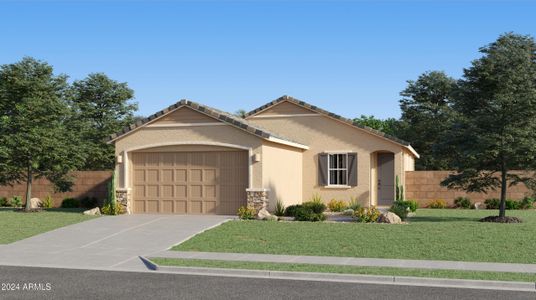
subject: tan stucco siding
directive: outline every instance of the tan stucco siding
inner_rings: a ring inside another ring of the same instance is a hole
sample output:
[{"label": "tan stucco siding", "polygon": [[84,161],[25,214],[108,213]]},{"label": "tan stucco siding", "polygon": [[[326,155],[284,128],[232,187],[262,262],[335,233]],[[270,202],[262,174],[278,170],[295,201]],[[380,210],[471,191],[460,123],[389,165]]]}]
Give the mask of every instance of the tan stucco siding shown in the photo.
[{"label": "tan stucco siding", "polygon": [[[251,149],[251,154],[262,153],[262,140],[255,136],[229,125],[222,126],[199,126],[177,127],[144,127],[116,141],[115,146],[116,156],[122,155],[126,152],[141,150],[147,148],[160,147],[178,145],[207,145],[231,147],[236,146],[243,148]],[[251,187],[256,188],[262,187],[262,163],[257,163],[251,165]],[[125,177],[123,164],[127,163],[131,171],[130,157],[127,161],[117,165],[118,183],[118,187],[130,187],[125,185]]]},{"label": "tan stucco siding", "polygon": [[262,148],[262,161],[263,167],[262,174],[263,184],[264,188],[269,189],[269,210],[273,211],[277,200],[282,201],[285,206],[302,203],[302,150],[268,142],[265,142]]},{"label": "tan stucco siding", "polygon": [[193,123],[219,123],[219,121],[213,118],[203,114],[197,112],[187,107],[183,107],[176,110],[166,115],[151,123],[152,125],[156,124],[160,125],[167,124],[173,124],[180,123],[184,124]]},{"label": "tan stucco siding", "polygon": [[317,113],[308,109],[286,102],[282,102],[280,103],[268,108],[265,110],[257,114],[257,116],[264,115],[286,115],[309,114],[317,114]]},{"label": "tan stucco siding", "polygon": [[[307,201],[316,193],[320,194],[324,201],[328,201],[333,198],[347,201],[352,197],[356,197],[363,205],[376,204],[375,194],[371,189],[371,179],[374,174],[371,169],[375,162],[375,153],[379,151],[385,151],[394,153],[395,159],[395,174],[404,177],[404,168],[402,160],[403,147],[397,144],[325,116],[264,117],[253,116],[247,120],[267,129],[306,145],[310,148],[303,153],[303,166],[302,175],[303,179],[302,200]],[[350,188],[331,188],[318,185],[318,154],[325,151],[358,152],[358,186]],[[260,116],[265,116],[261,112]]]}]

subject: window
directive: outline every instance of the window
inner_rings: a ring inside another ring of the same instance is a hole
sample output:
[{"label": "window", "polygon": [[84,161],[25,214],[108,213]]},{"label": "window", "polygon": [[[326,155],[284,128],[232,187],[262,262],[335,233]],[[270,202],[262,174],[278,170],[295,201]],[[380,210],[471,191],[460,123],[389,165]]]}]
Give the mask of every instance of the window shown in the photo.
[{"label": "window", "polygon": [[328,181],[329,185],[348,185],[348,156],[345,152],[344,154],[329,154],[328,175]]}]

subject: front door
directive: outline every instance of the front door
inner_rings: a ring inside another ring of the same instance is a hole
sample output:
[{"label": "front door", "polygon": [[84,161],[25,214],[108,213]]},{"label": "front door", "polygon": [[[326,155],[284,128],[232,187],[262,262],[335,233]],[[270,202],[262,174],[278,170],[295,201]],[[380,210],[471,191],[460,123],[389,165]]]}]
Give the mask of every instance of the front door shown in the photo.
[{"label": "front door", "polygon": [[377,153],[378,174],[377,176],[378,180],[377,184],[378,190],[378,206],[390,206],[394,201],[395,188],[394,183],[394,153]]}]

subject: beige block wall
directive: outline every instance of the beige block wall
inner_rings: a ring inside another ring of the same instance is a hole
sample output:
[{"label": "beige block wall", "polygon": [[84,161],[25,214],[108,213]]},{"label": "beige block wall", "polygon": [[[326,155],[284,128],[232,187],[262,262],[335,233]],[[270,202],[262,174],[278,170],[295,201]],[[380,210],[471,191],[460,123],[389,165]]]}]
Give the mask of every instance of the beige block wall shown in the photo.
[{"label": "beige block wall", "polygon": [[269,189],[269,210],[274,211],[276,202],[278,199],[283,202],[285,206],[301,203],[302,199],[302,150],[269,142],[265,142],[262,147],[262,177],[263,187]]},{"label": "beige block wall", "polygon": [[[242,130],[236,128],[228,125],[222,126],[199,126],[177,127],[143,127],[131,133],[116,141],[115,146],[116,156],[123,156],[125,151],[129,152],[146,148],[167,146],[189,144],[228,146],[234,145],[246,148],[251,148],[253,154],[262,153],[262,140],[255,136]],[[262,187],[262,163],[256,163],[251,166],[252,188],[258,188]],[[118,176],[117,188],[125,188],[125,169],[123,165],[126,162],[129,166],[128,170],[132,169],[130,157],[127,156],[127,161],[122,164],[117,164],[116,171]],[[130,184],[133,181],[129,180]]]},{"label": "beige block wall", "polygon": [[[492,191],[485,193],[468,193],[458,190],[450,190],[440,185],[440,182],[446,178],[451,172],[449,171],[410,171],[406,173],[406,199],[416,200],[421,207],[426,207],[431,200],[441,199],[446,201],[449,205],[453,205],[453,200],[457,197],[469,197],[473,203],[478,202],[484,202],[485,199],[490,198],[500,198],[500,190]],[[520,184],[513,187],[509,187],[507,191],[507,198],[518,200],[526,196],[530,196],[532,193],[525,185]]]},{"label": "beige block wall", "polygon": [[[403,182],[405,177],[402,146],[338,121],[321,115],[313,116],[301,116],[263,117],[262,113],[258,117],[254,116],[247,119],[249,121],[281,135],[311,147],[303,152],[303,176],[302,201],[307,201],[316,193],[320,194],[325,202],[333,199],[348,200],[352,197],[356,197],[363,205],[375,204],[376,200],[371,190],[371,169],[373,165],[375,152],[380,151],[388,151],[395,154],[395,172]],[[339,188],[335,189],[318,186],[318,154],[325,151],[358,152],[358,186],[351,188]]]}]

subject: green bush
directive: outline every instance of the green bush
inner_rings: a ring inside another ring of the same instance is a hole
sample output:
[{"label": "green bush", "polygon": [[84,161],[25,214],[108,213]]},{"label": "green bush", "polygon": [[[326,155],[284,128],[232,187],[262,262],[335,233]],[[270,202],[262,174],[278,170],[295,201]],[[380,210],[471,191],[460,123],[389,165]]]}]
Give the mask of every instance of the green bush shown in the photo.
[{"label": "green bush", "polygon": [[403,202],[407,202],[405,201],[397,201],[390,207],[389,211],[394,213],[399,216],[401,220],[406,220],[409,212],[410,211],[410,207]]},{"label": "green bush", "polygon": [[510,199],[506,199],[505,204],[505,208],[508,210],[513,210],[520,209],[520,202],[518,202],[514,200]]},{"label": "green bush", "polygon": [[323,202],[321,196],[317,193],[313,194],[313,195],[310,201],[310,202],[321,203]]},{"label": "green bush", "polygon": [[276,202],[274,213],[274,215],[279,216],[283,216],[285,212],[285,207],[283,203],[279,198]]},{"label": "green bush", "polygon": [[500,200],[496,198],[489,198],[484,201],[484,203],[486,207],[486,209],[499,209]]},{"label": "green bush", "polygon": [[43,199],[42,204],[43,208],[52,208],[54,203],[53,198],[49,195],[48,195]]},{"label": "green bush", "polygon": [[98,206],[98,200],[94,197],[84,197],[80,202],[81,206],[85,208],[90,209],[94,208]]},{"label": "green bush", "polygon": [[9,202],[10,206],[15,207],[22,207],[22,200],[21,196],[13,196],[10,200]]},{"label": "green bush", "polygon": [[248,220],[255,219],[256,211],[254,208],[247,206],[242,206],[238,209],[238,213],[237,214],[240,219],[244,220]]},{"label": "green bush", "polygon": [[431,201],[428,205],[429,208],[436,209],[442,209],[447,207],[447,205],[445,201],[441,199],[438,199]]},{"label": "green bush", "polygon": [[370,223],[376,222],[380,215],[381,215],[380,211],[375,208],[377,207],[371,206],[370,208],[366,208],[362,207],[355,211],[353,215],[353,217],[357,222]]},{"label": "green bush", "polygon": [[310,201],[302,204],[303,207],[311,209],[315,214],[322,214],[327,208],[327,207],[324,203],[315,201]]},{"label": "green bush", "polygon": [[521,206],[518,208],[523,209],[530,209],[534,207],[534,202],[535,204],[536,200],[535,198],[526,196],[521,200],[519,204]]},{"label": "green bush", "polygon": [[115,205],[113,205],[110,203],[108,203],[104,204],[101,210],[102,214],[109,215],[118,215],[123,213],[123,209],[120,203],[116,202],[115,201]]},{"label": "green bush", "polygon": [[316,213],[312,208],[303,206],[298,208],[295,211],[295,220],[298,221],[311,221],[309,222],[323,221],[326,219],[325,215],[322,213]]},{"label": "green bush", "polygon": [[358,210],[361,206],[358,201],[356,197],[351,197],[350,202],[348,204],[348,208],[354,210],[354,211]]},{"label": "green bush", "polygon": [[406,200],[408,201],[403,201],[404,205],[409,208],[411,212],[416,212],[418,208],[418,204],[417,201],[413,200]]},{"label": "green bush", "polygon": [[80,202],[78,199],[72,198],[65,198],[62,202],[61,207],[64,208],[76,208],[80,207]]},{"label": "green bush", "polygon": [[344,210],[348,207],[347,203],[345,202],[346,201],[333,199],[329,201],[328,205],[327,205],[330,211],[335,212],[340,212]]},{"label": "green bush", "polygon": [[301,204],[297,204],[295,205],[291,205],[285,208],[284,215],[284,216],[291,217],[295,217],[296,213],[296,210],[302,207],[302,205]]},{"label": "green bush", "polygon": [[454,201],[454,206],[457,208],[470,209],[471,207],[471,202],[469,198],[467,197],[457,197]]},{"label": "green bush", "polygon": [[9,202],[6,197],[0,197],[0,207],[4,207],[9,206]]}]

